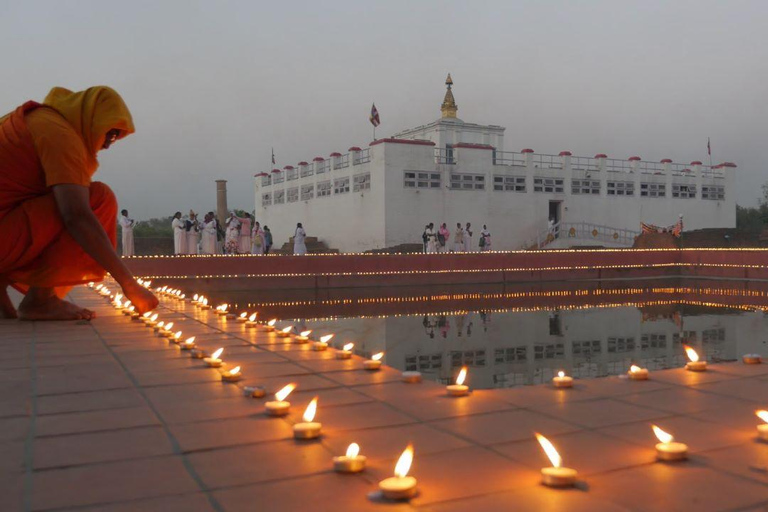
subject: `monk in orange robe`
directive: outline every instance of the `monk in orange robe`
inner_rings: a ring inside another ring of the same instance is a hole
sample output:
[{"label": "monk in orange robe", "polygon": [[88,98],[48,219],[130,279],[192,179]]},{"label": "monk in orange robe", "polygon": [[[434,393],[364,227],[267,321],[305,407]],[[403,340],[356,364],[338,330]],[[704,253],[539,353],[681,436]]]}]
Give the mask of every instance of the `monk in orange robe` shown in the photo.
[{"label": "monk in orange robe", "polygon": [[[120,284],[126,297],[143,313],[158,306],[155,296],[137,283],[116,252],[116,199],[110,188],[103,183],[91,181],[98,166],[97,152],[135,131],[131,115],[120,95],[109,87],[93,87],[84,91],[74,92],[61,88],[53,88],[42,104],[30,101],[0,119],[0,317],[39,320],[92,319],[95,313],[62,299],[74,285],[101,280],[107,271]],[[25,294],[17,313],[6,292],[9,285]]]}]

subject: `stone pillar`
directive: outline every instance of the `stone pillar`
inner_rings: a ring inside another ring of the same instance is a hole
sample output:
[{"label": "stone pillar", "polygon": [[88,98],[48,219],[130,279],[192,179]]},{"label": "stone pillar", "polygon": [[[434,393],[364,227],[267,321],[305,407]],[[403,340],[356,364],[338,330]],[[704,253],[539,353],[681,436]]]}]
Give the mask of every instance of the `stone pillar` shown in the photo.
[{"label": "stone pillar", "polygon": [[216,214],[220,225],[224,226],[228,217],[227,194],[226,180],[216,180],[217,206]]}]

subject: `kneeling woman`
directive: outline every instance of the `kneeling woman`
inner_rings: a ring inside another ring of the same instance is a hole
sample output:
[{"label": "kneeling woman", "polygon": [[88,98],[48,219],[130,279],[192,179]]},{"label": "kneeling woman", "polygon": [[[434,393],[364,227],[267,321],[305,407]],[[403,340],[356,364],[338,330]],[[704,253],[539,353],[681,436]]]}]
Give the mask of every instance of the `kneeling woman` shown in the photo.
[{"label": "kneeling woman", "polygon": [[[95,315],[92,311],[63,300],[72,286],[102,279],[107,271],[120,284],[126,297],[142,312],[154,309],[158,302],[152,293],[137,284],[115,250],[117,202],[111,189],[102,183],[91,181],[98,166],[97,153],[135,131],[130,113],[118,93],[107,87],[94,87],[76,93],[60,88],[53,88],[42,104],[28,101],[0,120],[0,317],[33,320],[91,319]],[[25,294],[17,313],[6,292],[9,285]]]}]

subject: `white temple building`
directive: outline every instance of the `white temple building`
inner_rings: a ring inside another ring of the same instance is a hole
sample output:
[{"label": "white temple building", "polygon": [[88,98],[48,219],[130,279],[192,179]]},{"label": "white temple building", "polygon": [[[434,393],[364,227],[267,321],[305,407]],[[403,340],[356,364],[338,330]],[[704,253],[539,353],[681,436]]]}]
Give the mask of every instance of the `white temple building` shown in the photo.
[{"label": "white temple building", "polygon": [[[618,160],[599,153],[592,157],[574,156],[568,150],[555,154],[539,154],[533,150],[505,151],[503,126],[467,123],[458,118],[450,74],[439,120],[374,141],[366,148],[352,147],[345,153],[335,152],[290,166],[255,175],[255,219],[270,227],[277,247],[293,235],[297,222],[302,222],[307,233],[344,252],[358,252],[420,243],[424,226],[432,221],[436,228],[444,221],[453,235],[457,222],[473,224],[473,250],[478,250],[479,234],[485,224],[492,235],[492,250],[595,245],[611,247],[630,246],[642,223],[666,226],[674,223],[683,214],[686,230],[735,227],[734,163],[707,166],[696,160],[684,165],[667,159],[655,163],[636,156]],[[555,240],[548,236],[550,218],[557,226]]]}]

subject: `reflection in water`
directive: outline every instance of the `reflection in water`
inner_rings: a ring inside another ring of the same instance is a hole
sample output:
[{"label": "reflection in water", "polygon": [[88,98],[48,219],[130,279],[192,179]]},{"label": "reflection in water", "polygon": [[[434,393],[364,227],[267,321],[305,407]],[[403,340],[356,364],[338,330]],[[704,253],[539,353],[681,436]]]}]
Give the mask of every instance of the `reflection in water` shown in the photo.
[{"label": "reflection in water", "polygon": [[768,284],[759,283],[676,280],[654,281],[567,283],[509,286],[486,286],[412,289],[402,288],[355,289],[293,292],[282,297],[273,292],[210,293],[218,300],[239,304],[236,308],[258,310],[262,318],[273,317],[296,324],[297,330],[312,329],[314,335],[333,332],[336,347],[354,340],[356,353],[367,357],[379,351],[385,351],[385,363],[398,369],[423,371],[425,377],[445,383],[451,382],[462,365],[470,367],[470,385],[475,388],[503,387],[548,382],[560,369],[581,379],[626,373],[632,363],[651,370],[683,366],[686,360],[681,344],[689,344],[710,361],[738,359],[743,353],[767,353],[768,326],[763,310],[768,308]]}]

